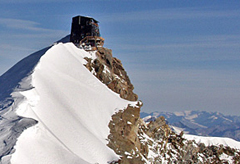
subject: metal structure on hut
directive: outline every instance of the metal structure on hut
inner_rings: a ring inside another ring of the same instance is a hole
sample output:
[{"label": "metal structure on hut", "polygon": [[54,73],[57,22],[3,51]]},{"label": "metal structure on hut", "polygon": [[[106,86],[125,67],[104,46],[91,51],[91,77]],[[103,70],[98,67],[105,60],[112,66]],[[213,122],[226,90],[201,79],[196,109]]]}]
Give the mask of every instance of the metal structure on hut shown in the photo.
[{"label": "metal structure on hut", "polygon": [[87,50],[96,50],[97,48],[98,47],[102,47],[104,43],[104,38],[100,37],[100,35],[98,21],[93,18],[89,17],[81,16],[77,16],[72,18],[72,25],[71,30],[70,41],[77,45],[82,47]]}]

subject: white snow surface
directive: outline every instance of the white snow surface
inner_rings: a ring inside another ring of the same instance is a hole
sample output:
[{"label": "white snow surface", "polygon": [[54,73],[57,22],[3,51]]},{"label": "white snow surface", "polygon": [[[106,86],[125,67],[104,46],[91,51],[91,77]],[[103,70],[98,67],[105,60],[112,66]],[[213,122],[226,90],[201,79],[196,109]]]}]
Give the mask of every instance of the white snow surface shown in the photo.
[{"label": "white snow surface", "polygon": [[93,58],[92,54],[78,48],[71,43],[59,43],[48,50],[41,58],[31,75],[25,78],[20,84],[24,86],[32,86],[28,90],[22,91],[17,91],[25,98],[19,104],[17,108],[17,114],[24,117],[32,118],[38,121],[38,124],[25,130],[20,136],[15,146],[16,151],[12,154],[11,161],[12,164],[63,164],[106,163],[110,161],[118,159],[118,157],[111,149],[107,147],[109,131],[108,124],[113,114],[119,110],[126,108],[129,104],[134,106],[137,102],[131,102],[120,98],[120,96],[109,89],[87,70],[83,65],[86,62],[83,57],[88,57]]},{"label": "white snow surface", "polygon": [[[233,139],[224,137],[208,137],[193,135],[185,133],[182,137],[188,140],[195,140],[197,144],[198,143],[203,143],[208,146],[213,145],[219,145],[228,146],[232,148],[234,148],[240,150],[240,142],[237,141]],[[172,126],[171,126],[176,133],[178,134],[182,133],[180,132],[185,130],[183,129],[178,127]]]},{"label": "white snow surface", "polygon": [[[27,129],[20,135],[14,148],[15,152],[2,158],[2,164],[11,162],[13,164],[78,164],[95,163],[104,164],[119,158],[111,149],[107,147],[109,131],[108,125],[114,113],[127,107],[128,105],[135,106],[137,102],[132,102],[121,99],[119,95],[110,90],[107,86],[102,83],[88,70],[82,65],[86,63],[84,57],[95,59],[95,52],[87,52],[78,48],[71,43],[58,43],[48,50],[40,59],[31,74],[26,76],[12,95],[14,99],[17,114],[21,116],[34,119],[38,121],[36,125]],[[222,145],[240,149],[240,142],[228,138],[214,137],[204,137],[185,134],[184,137],[189,140],[194,140],[198,143],[204,143],[207,145]],[[149,157],[154,156],[153,152],[149,151]],[[181,129],[177,130],[180,134]],[[224,156],[221,158],[228,158]]]},{"label": "white snow surface", "polygon": [[183,137],[184,138],[186,138],[188,140],[195,140],[197,144],[198,143],[203,143],[208,146],[213,145],[219,145],[228,146],[232,148],[234,148],[240,150],[240,142],[239,142],[235,140],[230,138],[218,137],[208,137],[192,135],[188,134],[184,134]]}]

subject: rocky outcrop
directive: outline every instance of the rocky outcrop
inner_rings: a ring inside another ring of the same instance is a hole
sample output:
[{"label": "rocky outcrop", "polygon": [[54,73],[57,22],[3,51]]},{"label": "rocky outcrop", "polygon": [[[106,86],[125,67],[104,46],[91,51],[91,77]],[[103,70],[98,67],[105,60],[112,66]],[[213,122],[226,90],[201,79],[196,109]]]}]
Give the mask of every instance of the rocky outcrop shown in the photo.
[{"label": "rocky outcrop", "polygon": [[[240,157],[240,151],[232,148],[221,145],[219,146],[207,146],[202,143],[197,143],[193,140],[187,140],[183,138],[183,131],[179,134],[174,133],[167,124],[164,117],[161,116],[147,123],[140,118],[140,109],[143,104],[139,101],[135,107],[129,105],[126,109],[123,109],[113,115],[109,124],[110,134],[108,137],[108,146],[116,152],[121,158],[117,161],[113,161],[110,163],[133,164],[140,164],[151,163],[155,164],[168,163],[184,164],[193,163],[199,164],[212,163],[239,163]],[[134,101],[138,99],[137,95],[133,91],[134,88],[122,65],[121,61],[116,58],[112,57],[112,50],[105,48],[98,48],[96,53],[96,58],[85,58],[87,62],[85,66],[102,82],[107,85],[110,89],[119,94],[123,98],[127,100]],[[232,161],[226,161],[226,157]]]},{"label": "rocky outcrop", "polygon": [[[126,109],[119,112],[112,116],[112,120],[109,124],[110,132],[109,138],[109,142],[108,146],[114,150],[117,154],[121,156],[120,160],[111,162],[114,163],[129,164],[154,163],[170,163],[183,164],[192,163],[201,164],[210,163],[214,164],[219,163],[239,163],[240,157],[240,151],[223,145],[217,146],[207,146],[202,143],[197,143],[193,140],[187,140],[183,138],[183,131],[179,134],[174,133],[166,123],[165,118],[162,116],[158,118],[154,121],[147,124],[139,118],[139,107],[135,108],[128,106]],[[228,157],[227,159],[224,157]]]},{"label": "rocky outcrop", "polygon": [[121,61],[118,59],[112,56],[112,50],[102,47],[98,47],[97,50],[96,54],[97,58],[93,60],[90,58],[84,58],[87,62],[87,64],[85,65],[88,69],[90,71],[102,82],[107,85],[110,89],[119,94],[120,94],[120,97],[126,99],[126,100],[135,101],[139,98],[138,97],[133,91],[134,88],[125,70],[122,65]]},{"label": "rocky outcrop", "polygon": [[109,124],[110,131],[110,135],[108,137],[109,141],[108,146],[114,150],[117,154],[121,156],[121,160],[117,161],[125,164],[138,163],[140,164],[144,162],[139,154],[141,154],[141,150],[142,146],[138,137],[138,134],[139,126],[141,123],[141,119],[139,119],[140,113],[140,105],[139,103],[137,107],[128,106],[126,109],[120,111],[112,116],[112,120]]},{"label": "rocky outcrop", "polygon": [[169,124],[170,125],[184,129],[184,131],[188,132],[189,134],[205,136],[220,137],[224,137],[231,138],[235,140],[240,141],[240,116],[231,116],[222,114],[218,112],[198,111],[194,111],[172,112],[163,112],[160,111],[156,112],[149,113],[140,112],[140,117],[145,121],[150,121],[155,119],[157,117],[162,116],[166,117]]}]

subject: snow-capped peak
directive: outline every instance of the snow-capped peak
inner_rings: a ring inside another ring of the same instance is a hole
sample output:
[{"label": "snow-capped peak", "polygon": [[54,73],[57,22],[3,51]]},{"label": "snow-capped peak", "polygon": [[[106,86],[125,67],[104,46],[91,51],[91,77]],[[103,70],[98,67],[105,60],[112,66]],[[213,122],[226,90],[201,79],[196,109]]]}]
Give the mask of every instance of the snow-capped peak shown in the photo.
[{"label": "snow-capped peak", "polygon": [[106,85],[102,84],[96,77],[83,66],[86,62],[84,57],[93,58],[92,54],[76,47],[73,43],[59,43],[50,48],[40,59],[31,74],[26,76],[21,82],[20,88],[24,86],[24,90],[17,90],[12,95],[15,100],[21,99],[16,108],[17,114],[22,117],[32,118],[38,122],[36,125],[24,131],[18,139],[15,147],[15,152],[12,154],[11,163],[22,163],[26,164],[35,161],[34,163],[56,163],[60,164],[71,163],[106,163],[118,158],[114,151],[107,147],[107,139],[109,132],[108,124],[113,114],[119,110],[126,108],[130,103],[133,107],[136,102],[130,102],[120,98],[119,95],[108,89]]}]

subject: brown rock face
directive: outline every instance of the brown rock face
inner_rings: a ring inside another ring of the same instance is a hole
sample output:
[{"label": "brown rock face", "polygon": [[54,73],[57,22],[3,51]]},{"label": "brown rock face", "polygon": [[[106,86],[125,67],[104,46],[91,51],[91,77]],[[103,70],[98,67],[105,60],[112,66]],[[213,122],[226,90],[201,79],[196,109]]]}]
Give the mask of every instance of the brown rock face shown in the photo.
[{"label": "brown rock face", "polygon": [[181,164],[190,163],[202,164],[229,163],[224,159],[220,159],[221,155],[231,156],[233,163],[239,163],[240,155],[240,151],[232,148],[223,146],[224,145],[216,146],[207,146],[202,143],[198,144],[193,140],[187,140],[183,138],[183,133],[178,134],[174,133],[166,123],[165,118],[161,116],[154,121],[147,124],[139,118],[140,106],[136,107],[129,106],[124,110],[120,111],[112,116],[112,120],[109,124],[110,131],[110,135],[108,136],[109,142],[108,146],[114,150],[122,158],[117,161],[113,161],[112,163],[119,164],[141,164],[150,162],[154,164],[161,163],[183,163]]},{"label": "brown rock face", "polygon": [[121,98],[132,101],[137,101],[138,97],[133,91],[134,88],[125,70],[124,69],[120,60],[114,57],[112,57],[112,50],[106,48],[100,47],[98,47],[98,50],[96,54],[98,58],[93,61],[89,58],[85,58],[85,59],[88,63],[85,65],[89,70],[90,71],[94,70],[94,73],[97,78],[102,82],[107,85],[110,89],[119,94]]},{"label": "brown rock face", "polygon": [[141,123],[141,121],[139,117],[140,115],[140,105],[136,107],[129,106],[124,110],[120,111],[112,116],[112,121],[110,121],[109,126],[110,130],[110,134],[108,137],[109,141],[108,146],[114,150],[117,154],[122,156],[120,160],[114,163],[119,163],[130,164],[137,163],[139,164],[144,163],[142,159],[139,155],[141,151],[142,146],[139,140],[138,135],[139,126]]},{"label": "brown rock face", "polygon": [[152,138],[155,138],[168,137],[172,131],[171,131],[170,127],[166,124],[165,118],[162,116],[158,117],[155,121],[150,122],[148,125],[148,129],[149,130],[145,131],[148,136]]},{"label": "brown rock face", "polygon": [[[185,164],[192,163],[201,164],[229,163],[225,158],[221,159],[221,156],[227,156],[231,158],[232,163],[239,163],[240,159],[240,151],[232,148],[221,145],[217,146],[207,146],[202,143],[197,143],[193,140],[187,140],[183,138],[183,131],[179,134],[174,133],[167,124],[164,117],[162,116],[151,122],[145,123],[140,117],[140,109],[143,103],[139,102],[135,107],[129,105],[126,109],[121,110],[113,115],[109,125],[110,133],[108,137],[108,146],[116,152],[121,158],[117,161],[112,161],[111,164],[143,164],[147,163],[158,164],[164,163]],[[98,48],[96,54],[97,58],[93,60],[89,58],[84,58],[87,62],[86,67],[92,73],[102,82],[107,85],[110,89],[119,94],[124,99],[132,101],[136,101],[138,97],[133,91],[134,88],[130,81],[129,77],[124,69],[120,60],[112,57],[112,50],[105,48]]]},{"label": "brown rock face", "polygon": [[108,136],[109,142],[108,146],[114,150],[117,154],[121,156],[121,159],[111,163],[132,164],[144,164],[148,160],[148,156],[150,149],[150,147],[154,145],[154,139],[159,140],[160,138],[164,138],[164,140],[157,144],[163,149],[167,147],[166,146],[167,142],[164,143],[164,141],[168,141],[168,137],[170,136],[171,130],[165,121],[165,117],[159,117],[156,121],[152,122],[147,125],[140,117],[140,108],[141,106],[140,103],[135,107],[129,106],[125,109],[120,111],[112,116],[112,119],[109,124],[110,131],[110,135]]}]

